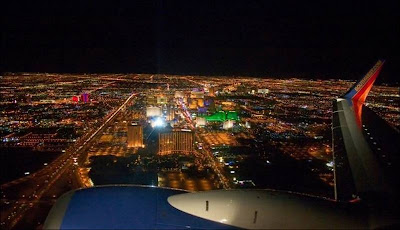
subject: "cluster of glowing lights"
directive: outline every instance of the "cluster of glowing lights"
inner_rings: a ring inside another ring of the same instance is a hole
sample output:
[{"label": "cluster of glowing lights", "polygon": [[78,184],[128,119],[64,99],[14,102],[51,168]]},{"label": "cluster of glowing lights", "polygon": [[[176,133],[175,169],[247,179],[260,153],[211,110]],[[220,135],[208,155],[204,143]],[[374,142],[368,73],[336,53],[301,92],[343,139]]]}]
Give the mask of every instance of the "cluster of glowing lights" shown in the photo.
[{"label": "cluster of glowing lights", "polygon": [[166,122],[161,117],[157,117],[153,120],[152,125],[153,128],[160,127],[164,127],[166,126]]}]

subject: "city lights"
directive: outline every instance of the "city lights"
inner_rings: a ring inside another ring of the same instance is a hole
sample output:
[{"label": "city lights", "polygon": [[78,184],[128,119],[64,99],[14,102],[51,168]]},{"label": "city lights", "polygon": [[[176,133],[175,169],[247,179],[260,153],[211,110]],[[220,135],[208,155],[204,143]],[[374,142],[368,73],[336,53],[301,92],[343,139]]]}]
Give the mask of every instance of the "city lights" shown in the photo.
[{"label": "city lights", "polygon": [[152,122],[152,127],[156,128],[159,127],[165,127],[166,124],[164,120],[160,117],[156,117]]},{"label": "city lights", "polygon": [[[77,89],[74,84],[69,83],[70,79],[81,79],[82,75],[70,76],[59,75],[47,83],[41,83],[40,88],[49,91],[44,93],[28,82],[38,79],[48,79],[38,73],[15,79],[13,75],[4,77],[3,81],[14,87],[3,88],[2,115],[0,119],[1,145],[17,154],[20,149],[34,157],[38,170],[27,167],[15,168],[19,174],[1,186],[5,195],[14,194],[14,185],[25,189],[17,191],[17,195],[33,204],[41,199],[53,199],[70,190],[111,183],[103,178],[118,178],[118,183],[143,184],[156,187],[167,187],[192,191],[203,191],[215,189],[227,189],[254,188],[275,179],[278,169],[284,170],[297,181],[292,187],[301,187],[302,175],[312,172],[316,192],[322,186],[332,186],[334,180],[330,130],[332,99],[340,95],[349,85],[349,81],[312,81],[297,79],[259,79],[242,77],[230,80],[197,76],[123,75],[114,76],[122,81],[115,81],[108,75],[97,75],[80,82],[84,89]],[[395,118],[398,108],[395,104],[400,97],[395,87],[377,86],[370,92],[373,96],[368,105],[379,113],[391,124],[398,127],[400,123]],[[379,152],[384,150],[368,126],[363,125],[368,137]],[[153,87],[154,81],[168,82],[169,91]],[[18,220],[10,214],[13,210],[6,208],[3,213],[13,221]],[[305,167],[293,170],[290,159]],[[21,216],[36,205],[21,207]],[[57,183],[63,184],[65,190],[53,191]],[[289,183],[284,180],[275,182],[284,187]],[[17,90],[23,83],[30,96],[22,90]],[[49,84],[59,85],[58,91],[53,91]],[[208,90],[192,90],[206,84]],[[4,224],[9,225],[13,223],[5,220]],[[55,156],[51,160],[45,156]],[[134,84],[135,93],[131,92]],[[383,153],[382,158],[388,158]]]}]

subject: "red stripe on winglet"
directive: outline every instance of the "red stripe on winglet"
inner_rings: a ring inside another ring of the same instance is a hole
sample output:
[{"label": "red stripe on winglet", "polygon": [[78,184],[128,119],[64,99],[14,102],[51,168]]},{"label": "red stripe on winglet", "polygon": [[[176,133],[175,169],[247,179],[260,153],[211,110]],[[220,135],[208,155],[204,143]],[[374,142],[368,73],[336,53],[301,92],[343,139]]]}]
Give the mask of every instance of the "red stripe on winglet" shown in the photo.
[{"label": "red stripe on winglet", "polygon": [[360,90],[360,91],[355,94],[352,99],[354,111],[355,112],[356,120],[358,126],[361,127],[362,123],[362,118],[361,120],[362,114],[362,107],[376,79],[380,72],[383,65],[383,62],[382,64],[373,75],[367,82]]}]

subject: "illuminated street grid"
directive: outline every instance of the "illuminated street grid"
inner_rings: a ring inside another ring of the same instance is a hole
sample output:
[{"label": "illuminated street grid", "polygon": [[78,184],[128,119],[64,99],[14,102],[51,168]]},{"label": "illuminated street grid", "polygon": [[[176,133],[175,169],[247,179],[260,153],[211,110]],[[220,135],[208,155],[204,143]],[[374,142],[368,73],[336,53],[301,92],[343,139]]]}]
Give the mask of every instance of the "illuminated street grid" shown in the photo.
[{"label": "illuminated street grid", "polygon": [[[11,151],[7,157],[11,158],[1,166],[18,173],[7,177],[1,187],[1,228],[10,229],[40,228],[49,209],[57,197],[70,190],[102,184],[129,183],[176,188],[194,191],[227,188],[275,188],[311,193],[328,197],[332,195],[332,165],[331,132],[332,100],[347,90],[354,82],[339,80],[305,80],[294,78],[284,80],[276,79],[221,76],[182,76],[139,74],[100,74],[88,75],[58,74],[22,74],[3,75],[0,84],[0,126],[1,148]],[[393,126],[400,129],[400,95],[397,87],[383,86],[374,86],[365,103]],[[158,137],[160,132],[171,132],[182,129],[186,132],[193,132],[194,142],[194,151],[188,154],[178,154],[162,156],[158,155]],[[143,148],[127,148],[127,127],[132,121],[143,127]],[[15,168],[16,155],[22,150],[34,156],[35,160],[23,167]],[[225,114],[230,114],[220,120],[206,122],[205,118]],[[53,154],[55,160],[44,162],[43,157],[47,154]],[[32,210],[40,214],[34,216]]]},{"label": "illuminated street grid", "polygon": [[201,136],[207,144],[211,146],[216,145],[222,145],[235,146],[239,145],[238,141],[236,140],[234,136],[233,137],[230,133],[224,132],[212,132],[214,133],[209,133],[201,134]]},{"label": "illuminated street grid", "polygon": [[162,172],[158,174],[159,177],[158,182],[160,187],[167,187],[179,189],[183,189],[191,191],[204,191],[211,190],[216,188],[216,184],[212,184],[211,180],[207,178],[199,179],[195,179],[189,178],[187,174],[180,172]]}]

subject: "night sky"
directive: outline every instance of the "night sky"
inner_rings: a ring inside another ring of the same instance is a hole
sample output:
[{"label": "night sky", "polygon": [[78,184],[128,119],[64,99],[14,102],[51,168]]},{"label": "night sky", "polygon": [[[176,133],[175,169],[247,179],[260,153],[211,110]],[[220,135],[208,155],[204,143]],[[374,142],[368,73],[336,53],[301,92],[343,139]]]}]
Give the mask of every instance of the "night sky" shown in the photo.
[{"label": "night sky", "polygon": [[220,75],[244,75],[282,77],[336,78],[357,79],[368,71],[378,59],[386,59],[379,82],[392,82],[399,81],[400,56],[395,48],[400,40],[399,31],[400,14],[398,1],[361,1],[354,3],[331,1],[306,2],[296,1],[283,3],[279,1],[176,1],[111,1],[107,3],[95,1],[90,4],[85,1],[78,2],[62,1],[51,1],[37,5],[36,1],[17,3],[10,1],[2,9],[1,71],[25,72],[96,73],[154,73]]}]

